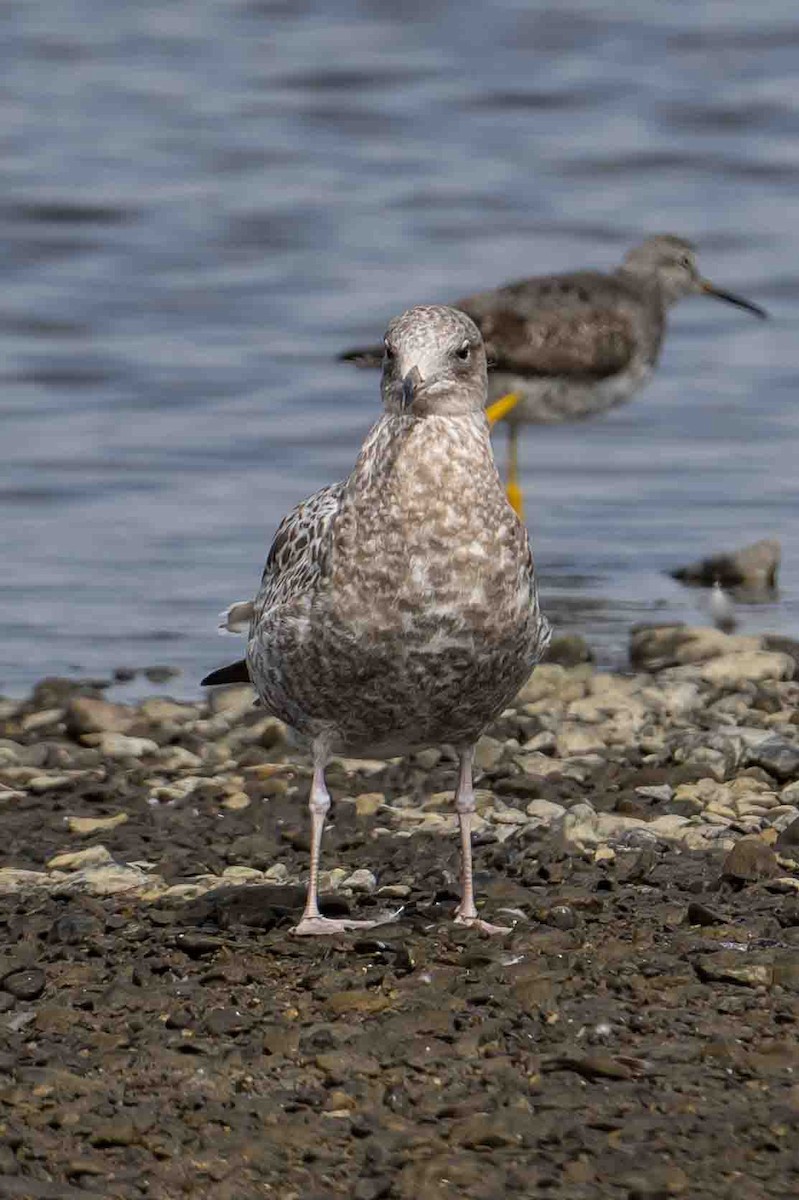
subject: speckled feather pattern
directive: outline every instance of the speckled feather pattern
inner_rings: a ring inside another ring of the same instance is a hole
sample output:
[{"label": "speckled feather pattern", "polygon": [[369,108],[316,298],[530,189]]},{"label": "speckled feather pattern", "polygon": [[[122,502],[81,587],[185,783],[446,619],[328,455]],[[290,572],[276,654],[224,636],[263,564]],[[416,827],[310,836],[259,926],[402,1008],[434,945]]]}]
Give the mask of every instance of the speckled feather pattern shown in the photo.
[{"label": "speckled feather pattern", "polygon": [[384,415],[373,428],[348,479],[301,504],[282,522],[269,556],[248,640],[248,665],[257,689],[267,708],[310,739],[324,735],[332,747],[349,752],[393,754],[437,742],[468,746],[515,695],[546,647],[550,630],[539,609],[533,561],[527,534],[506,499],[493,459],[487,422],[481,410],[457,415]]},{"label": "speckled feather pattern", "polygon": [[658,360],[665,331],[667,311],[659,288],[650,279],[635,277],[621,269],[613,273],[583,272],[527,280],[462,300],[459,304],[480,326],[493,369],[489,378],[489,400],[515,390],[523,396],[512,420],[553,423],[592,415],[626,401],[646,382]]}]

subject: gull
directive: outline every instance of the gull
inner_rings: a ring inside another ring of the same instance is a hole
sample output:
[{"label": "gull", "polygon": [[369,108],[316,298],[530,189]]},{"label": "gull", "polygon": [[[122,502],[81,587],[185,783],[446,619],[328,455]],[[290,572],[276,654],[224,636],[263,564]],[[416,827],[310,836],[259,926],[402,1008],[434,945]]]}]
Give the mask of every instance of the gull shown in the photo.
[{"label": "gull", "polygon": [[473,893],[471,831],[476,811],[472,777],[475,745],[483,730],[511,701],[545,650],[551,630],[539,607],[537,584],[528,534],[507,500],[494,461],[486,416],[487,370],[482,335],[467,315],[446,306],[416,306],[390,322],[385,337],[381,389],[384,412],[367,437],[350,476],[300,503],[280,524],[270,550],[249,625],[246,659],[206,676],[204,685],[251,680],[263,705],[310,744],[314,772],[310,789],[311,851],[306,905],[295,934],[318,935],[371,927],[382,921],[333,920],[320,915],[317,892],[322,834],[330,802],[324,770],[332,754],[391,758],[438,742],[454,746],[459,762],[455,801],[461,841],[461,898],[454,920],[490,933],[502,930],[479,918]]}]

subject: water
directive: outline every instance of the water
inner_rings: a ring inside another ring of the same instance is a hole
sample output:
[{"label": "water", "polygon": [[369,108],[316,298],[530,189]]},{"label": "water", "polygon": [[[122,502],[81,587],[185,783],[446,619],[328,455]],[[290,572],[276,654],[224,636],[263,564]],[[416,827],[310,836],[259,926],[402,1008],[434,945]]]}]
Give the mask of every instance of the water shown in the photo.
[{"label": "water", "polygon": [[799,314],[799,226],[791,220],[799,178],[799,14],[788,0],[690,4],[427,0],[426,4],[242,2],[207,0],[110,5],[100,0],[18,0],[5,5],[0,35],[1,424],[0,690],[17,695],[45,673],[105,674],[117,665],[173,664],[184,672],[170,691],[195,696],[199,675],[238,653],[242,644],[215,636],[215,613],[255,589],[275,523],[291,504],[347,471],[377,408],[377,377],[332,361],[339,348],[381,334],[385,319],[413,302],[450,299],[522,275],[586,265],[612,266],[639,236],[664,229],[695,238],[708,276],[772,309],[769,325],[706,299],[687,300],[674,314],[659,374],[632,404],[591,424],[525,431],[523,480],[547,609],[589,638],[606,662],[622,661],[630,622],[643,619],[704,620],[701,594],[680,588],[663,570],[711,551],[776,535],[785,552],[779,601],[744,613],[744,629],[799,634],[799,568],[793,536],[799,507],[796,321]]}]

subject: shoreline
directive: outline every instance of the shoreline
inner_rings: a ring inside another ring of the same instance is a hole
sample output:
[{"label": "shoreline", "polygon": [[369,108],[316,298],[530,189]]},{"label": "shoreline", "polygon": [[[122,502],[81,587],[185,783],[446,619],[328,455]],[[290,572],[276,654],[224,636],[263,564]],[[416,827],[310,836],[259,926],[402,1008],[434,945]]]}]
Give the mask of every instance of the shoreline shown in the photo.
[{"label": "shoreline", "polygon": [[799,675],[791,645],[669,625],[635,632],[630,674],[546,662],[478,745],[476,887],[480,912],[515,928],[497,940],[451,925],[459,877],[453,796],[455,761],[445,748],[430,748],[402,761],[334,760],[328,776],[334,805],[321,861],[323,901],[331,915],[404,906],[398,922],[364,934],[303,941],[287,933],[301,907],[307,866],[309,761],[288,746],[282,724],[255,707],[247,688],[227,689],[193,705],[156,696],[126,707],[76,683],[45,679],[26,701],[0,701],[0,826],[6,851],[0,869],[0,1196],[35,1180],[38,1195],[173,1198],[176,1194],[234,1200],[273,1194],[482,1200],[539,1189],[569,1200],[605,1195],[633,1199],[785,1196],[795,1184],[799,1000]]}]

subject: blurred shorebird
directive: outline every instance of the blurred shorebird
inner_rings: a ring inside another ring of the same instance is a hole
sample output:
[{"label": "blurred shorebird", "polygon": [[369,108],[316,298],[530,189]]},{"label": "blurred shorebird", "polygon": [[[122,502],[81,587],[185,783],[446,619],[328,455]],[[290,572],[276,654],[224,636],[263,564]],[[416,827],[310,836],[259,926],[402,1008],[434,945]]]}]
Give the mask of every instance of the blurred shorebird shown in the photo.
[{"label": "blurred shorebird", "polygon": [[[584,419],[626,402],[645,384],[657,362],[665,332],[668,310],[681,298],[698,294],[714,297],[766,318],[765,310],[735,294],[718,289],[699,274],[694,245],[674,235],[656,235],[630,250],[616,270],[606,273],[592,270],[532,277],[456,301],[454,306],[470,315],[482,332],[491,369],[489,376],[489,401],[514,392],[520,400],[509,416],[508,496],[519,514],[523,507],[518,475],[518,431],[521,423],[549,424]],[[344,351],[340,358],[360,366],[375,367],[382,362],[382,346]]]},{"label": "blurred shorebird", "polygon": [[737,626],[737,619],[733,602],[718,577],[713,584],[709,604],[709,610],[715,627],[721,631],[727,633],[733,632]]},{"label": "blurred shorebird", "polygon": [[322,833],[329,802],[324,769],[332,753],[392,756],[442,741],[455,747],[460,761],[455,803],[461,835],[462,895],[454,920],[492,933],[499,930],[477,917],[472,884],[471,835],[475,805],[472,778],[474,746],[485,727],[512,699],[548,645],[549,625],[540,613],[533,560],[526,531],[507,501],[494,462],[486,417],[487,377],[484,343],[474,322],[451,307],[415,307],[390,323],[384,342],[382,390],[384,414],[369,433],[351,475],[299,504],[278,526],[255,601],[233,605],[223,617],[223,627],[234,629],[249,618],[247,658],[202,680],[207,685],[251,679],[264,706],[310,742],[313,762],[310,808],[312,831],[307,905],[295,933],[313,935],[367,927],[383,922],[327,919],[318,909],[317,882]]}]

